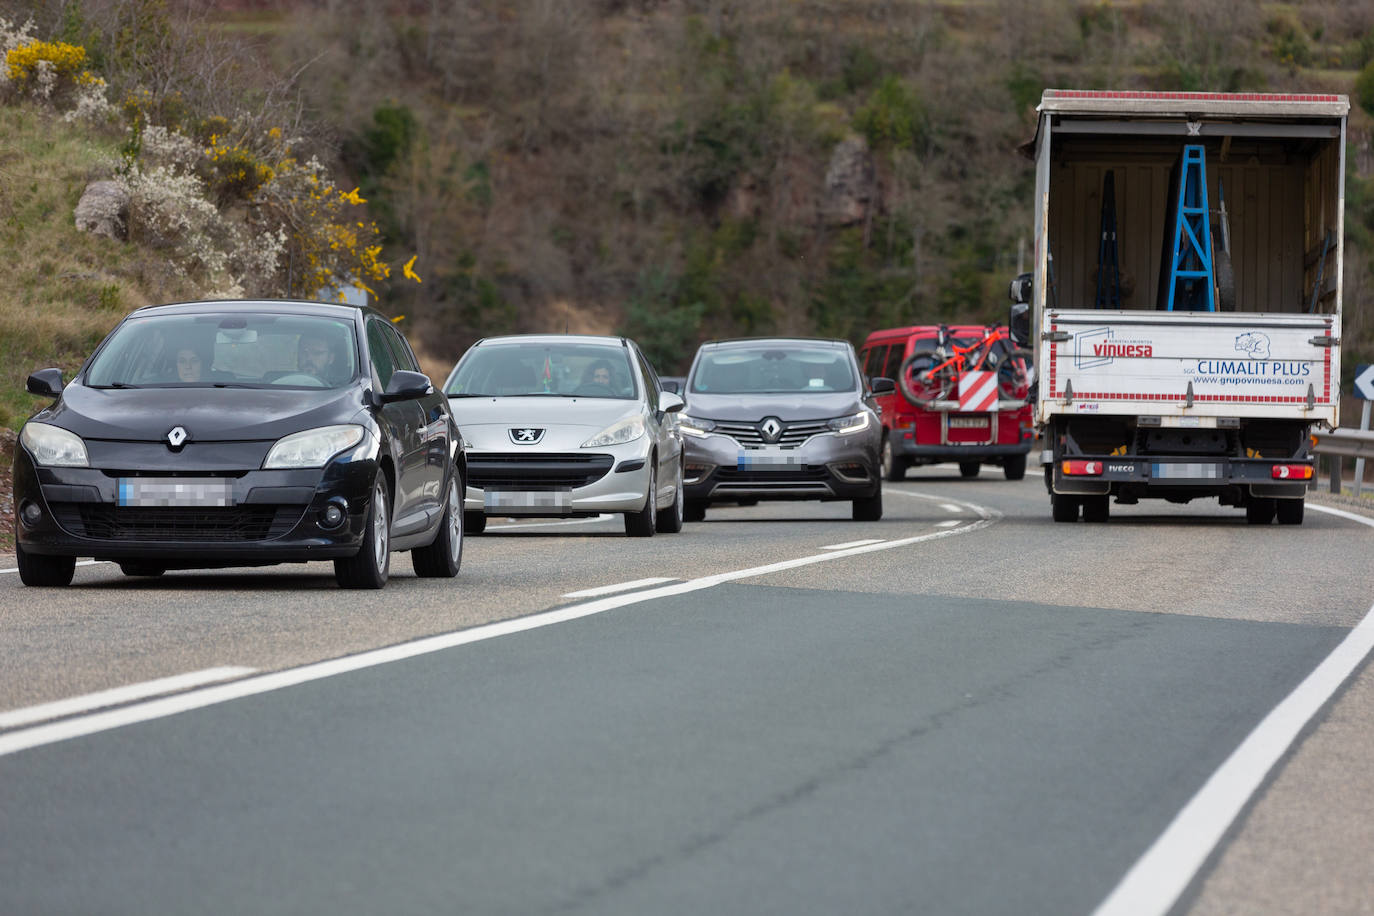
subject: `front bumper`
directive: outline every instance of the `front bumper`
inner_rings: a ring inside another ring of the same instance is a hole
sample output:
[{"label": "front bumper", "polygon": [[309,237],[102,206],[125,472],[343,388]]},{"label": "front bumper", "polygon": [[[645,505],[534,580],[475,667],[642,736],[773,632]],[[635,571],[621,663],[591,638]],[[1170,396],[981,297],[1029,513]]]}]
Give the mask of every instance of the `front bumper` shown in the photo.
[{"label": "front bumper", "polygon": [[478,511],[492,516],[581,517],[641,510],[649,493],[650,468],[647,437],[624,445],[598,449],[546,452],[527,449],[519,450],[486,451],[469,448],[467,455],[468,479],[464,504],[465,511]]},{"label": "front bumper", "polygon": [[687,499],[729,501],[744,498],[774,500],[854,499],[873,497],[882,484],[875,436],[823,434],[815,436],[793,449],[744,448],[734,439],[724,435],[684,438],[684,494]]},{"label": "front bumper", "polygon": [[[141,560],[170,568],[204,568],[319,560],[354,556],[361,545],[372,485],[379,468],[375,457],[338,458],[321,469],[219,471],[214,474],[38,467],[24,448],[15,448],[14,489],[16,540],[27,553],[113,560]],[[189,482],[226,479],[230,482],[231,505],[198,507],[134,507],[118,505],[119,479],[174,476]],[[325,526],[322,514],[331,503],[345,510],[344,518],[334,527]]]}]

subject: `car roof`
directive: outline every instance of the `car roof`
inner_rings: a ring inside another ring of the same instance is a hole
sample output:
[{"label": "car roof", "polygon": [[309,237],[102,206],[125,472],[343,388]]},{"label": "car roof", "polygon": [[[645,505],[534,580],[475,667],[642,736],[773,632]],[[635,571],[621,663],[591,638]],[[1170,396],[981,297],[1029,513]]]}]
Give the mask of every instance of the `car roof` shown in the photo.
[{"label": "car roof", "polygon": [[205,300],[144,306],[133,311],[128,317],[140,317],[157,314],[198,314],[232,312],[275,312],[297,315],[307,315],[354,320],[361,314],[373,315],[389,321],[384,314],[371,307],[346,303],[275,299],[242,299],[238,300]]},{"label": "car roof", "polygon": [[741,338],[705,341],[700,348],[717,348],[756,347],[761,345],[782,347],[799,345],[812,346],[828,346],[841,349],[850,345],[848,340],[821,338],[779,337],[760,337],[756,338]]},{"label": "car roof", "polygon": [[518,342],[539,344],[540,343],[576,342],[583,343],[597,343],[614,346],[622,346],[628,343],[627,338],[617,336],[577,334],[520,334],[483,338],[475,342],[473,346]]}]

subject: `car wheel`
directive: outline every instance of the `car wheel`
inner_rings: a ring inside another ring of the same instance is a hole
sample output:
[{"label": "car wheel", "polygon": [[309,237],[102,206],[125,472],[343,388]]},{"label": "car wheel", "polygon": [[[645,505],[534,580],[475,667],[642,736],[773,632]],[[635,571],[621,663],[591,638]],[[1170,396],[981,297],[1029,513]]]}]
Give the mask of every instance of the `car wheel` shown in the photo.
[{"label": "car wheel", "polygon": [[65,586],[70,584],[74,575],[75,557],[67,556],[53,556],[30,554],[23,549],[22,545],[16,544],[16,557],[21,581],[27,586]]},{"label": "car wheel", "polygon": [[465,511],[463,522],[466,534],[471,535],[481,534],[485,530],[487,523],[487,518],[484,512],[480,511]]},{"label": "car wheel", "polygon": [[1078,518],[1080,502],[1078,497],[1051,492],[1052,515],[1054,522],[1075,522]]},{"label": "car wheel", "polygon": [[383,476],[379,471],[374,482],[361,545],[356,556],[334,560],[336,581],[342,588],[377,589],[385,585],[389,573],[390,553],[389,530],[390,520],[388,487]]},{"label": "car wheel", "polygon": [[1305,499],[1276,499],[1276,511],[1278,523],[1282,525],[1301,525],[1304,517]]},{"label": "car wheel", "polygon": [[889,481],[896,482],[904,479],[909,465],[906,458],[894,455],[890,440],[884,438],[881,454],[881,464],[882,476]]},{"label": "car wheel", "polygon": [[963,478],[973,478],[978,476],[981,463],[978,461],[959,461],[959,467],[960,473]]},{"label": "car wheel", "polygon": [[133,577],[160,577],[167,571],[165,567],[149,563],[134,561],[119,562],[120,571],[126,576]]},{"label": "car wheel", "polygon": [[1023,479],[1026,471],[1027,457],[1025,454],[1004,456],[1003,465],[1004,475],[1007,480],[1014,481]]},{"label": "car wheel", "polygon": [[684,517],[685,521],[698,522],[704,521],[706,515],[707,501],[698,499],[685,499],[684,504]]},{"label": "car wheel", "polygon": [[656,525],[658,533],[677,533],[681,531],[684,519],[684,502],[681,463],[679,459],[673,502],[668,508],[657,511]]},{"label": "car wheel", "polygon": [[1103,523],[1108,521],[1110,513],[1110,497],[1106,495],[1097,495],[1082,498],[1082,513],[1084,522],[1097,523]]},{"label": "car wheel", "polygon": [[412,563],[417,576],[427,578],[451,578],[457,575],[461,565],[464,512],[462,508],[462,490],[460,473],[455,468],[451,476],[445,513],[431,545],[411,550]]},{"label": "car wheel", "polygon": [[883,510],[881,485],[871,497],[852,500],[852,518],[856,521],[877,521],[881,519]]},{"label": "car wheel", "polygon": [[1246,518],[1248,524],[1267,525],[1273,522],[1276,512],[1276,506],[1277,500],[1272,498],[1251,498],[1246,504]]},{"label": "car wheel", "polygon": [[643,509],[633,512],[624,513],[624,522],[626,534],[631,537],[650,537],[655,533],[656,503],[656,459],[651,454],[649,459],[650,470],[648,486]]}]

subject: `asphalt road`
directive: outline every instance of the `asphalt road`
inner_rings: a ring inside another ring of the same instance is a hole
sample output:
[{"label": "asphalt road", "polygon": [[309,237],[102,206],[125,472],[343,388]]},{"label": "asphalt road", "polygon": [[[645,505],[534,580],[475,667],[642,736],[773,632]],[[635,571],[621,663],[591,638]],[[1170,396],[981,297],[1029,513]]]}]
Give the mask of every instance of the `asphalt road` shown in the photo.
[{"label": "asphalt road", "polygon": [[[160,580],[126,580],[112,564],[81,566],[69,590],[24,590],[13,573],[0,573],[0,913],[354,912],[587,913],[1090,913],[1104,900],[1269,716],[1351,633],[1374,603],[1366,566],[1374,531],[1359,521],[1310,509],[1302,528],[1247,527],[1241,513],[1209,505],[1117,507],[1109,525],[1053,525],[1039,482],[1006,483],[992,470],[974,482],[931,468],[889,488],[882,522],[850,522],[847,504],[780,504],[715,509],[680,535],[626,540],[617,519],[563,525],[497,524],[469,542],[457,581],[415,580],[401,556],[383,593],[339,592],[327,566],[169,574]],[[1374,771],[1374,679],[1361,667],[1267,772],[1198,870],[1167,860],[1183,887],[1179,910],[1203,913],[1370,912]],[[218,685],[26,722],[24,711],[100,691],[231,665]],[[651,578],[667,580],[586,598],[569,593]]]}]

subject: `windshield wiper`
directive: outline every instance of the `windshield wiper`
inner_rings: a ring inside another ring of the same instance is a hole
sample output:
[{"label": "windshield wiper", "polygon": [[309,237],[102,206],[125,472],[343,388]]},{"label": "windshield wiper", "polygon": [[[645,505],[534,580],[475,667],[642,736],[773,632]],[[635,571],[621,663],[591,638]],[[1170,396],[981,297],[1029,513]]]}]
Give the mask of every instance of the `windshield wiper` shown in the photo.
[{"label": "windshield wiper", "polygon": [[143,386],[120,382],[116,382],[105,385],[87,385],[87,387],[100,390],[111,389],[136,389]]}]

